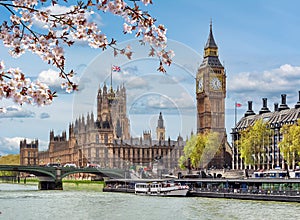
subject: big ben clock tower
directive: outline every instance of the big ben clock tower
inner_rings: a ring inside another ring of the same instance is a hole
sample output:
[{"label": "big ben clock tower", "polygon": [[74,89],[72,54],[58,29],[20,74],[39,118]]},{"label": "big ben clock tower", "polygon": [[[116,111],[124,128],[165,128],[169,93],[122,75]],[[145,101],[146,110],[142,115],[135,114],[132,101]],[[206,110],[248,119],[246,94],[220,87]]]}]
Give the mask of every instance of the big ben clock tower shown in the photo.
[{"label": "big ben clock tower", "polygon": [[212,31],[212,24],[210,24],[210,31],[208,39],[204,49],[204,58],[198,70],[196,78],[196,86],[197,108],[197,133],[201,133],[209,131],[225,133],[225,108],[226,86],[226,76],[224,68],[219,60],[218,53],[218,48],[215,42]]},{"label": "big ben clock tower", "polygon": [[196,88],[197,110],[197,133],[216,132],[220,138],[218,140],[211,158],[207,158],[207,168],[211,167],[222,168],[229,164],[227,160],[226,151],[227,146],[228,146],[225,128],[225,108],[226,86],[226,75],[225,70],[218,57],[218,48],[213,37],[212,26],[212,22],[210,25],[210,30],[208,39],[204,49],[204,55],[202,63],[198,69],[196,77]]}]

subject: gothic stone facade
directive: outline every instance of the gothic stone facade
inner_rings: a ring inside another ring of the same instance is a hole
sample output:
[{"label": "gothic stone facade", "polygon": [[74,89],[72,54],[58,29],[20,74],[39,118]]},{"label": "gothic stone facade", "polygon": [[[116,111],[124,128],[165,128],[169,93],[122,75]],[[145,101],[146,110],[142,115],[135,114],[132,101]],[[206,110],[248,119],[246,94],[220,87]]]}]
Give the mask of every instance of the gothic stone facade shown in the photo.
[{"label": "gothic stone facade", "polygon": [[37,165],[39,164],[38,157],[38,140],[35,140],[30,143],[27,143],[26,139],[20,141],[20,165]]},{"label": "gothic stone facade", "polygon": [[87,163],[97,164],[102,167],[115,168],[125,168],[130,165],[139,165],[151,167],[153,163],[157,158],[161,158],[160,162],[164,168],[170,171],[178,168],[178,159],[182,154],[185,143],[180,136],[175,140],[165,139],[165,129],[162,114],[160,113],[156,130],[158,135],[157,140],[152,139],[151,132],[144,132],[142,138],[136,138],[130,137],[130,123],[126,111],[126,90],[124,86],[119,87],[115,92],[111,87],[108,91],[106,84],[102,89],[99,88],[97,96],[97,116],[95,117],[93,113],[88,114],[86,118],[82,116],[69,125],[68,138],[65,131],[61,135],[55,136],[53,131],[50,132],[50,139],[49,146],[47,151],[39,152],[38,159],[41,164],[54,163],[60,162],[61,164],[72,163],[82,167],[87,165]]}]

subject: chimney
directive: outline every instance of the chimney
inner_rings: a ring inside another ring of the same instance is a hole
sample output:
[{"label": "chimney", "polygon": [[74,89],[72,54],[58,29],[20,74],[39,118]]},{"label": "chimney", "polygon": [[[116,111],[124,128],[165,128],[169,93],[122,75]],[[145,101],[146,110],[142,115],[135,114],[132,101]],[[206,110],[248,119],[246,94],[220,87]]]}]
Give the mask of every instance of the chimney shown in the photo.
[{"label": "chimney", "polygon": [[248,109],[246,113],[245,112],[244,117],[250,116],[251,115],[255,115],[254,111],[252,109],[252,101],[248,101]]},{"label": "chimney", "polygon": [[281,97],[281,103],[279,107],[279,111],[287,109],[289,109],[289,108],[286,103],[286,94],[282,94]]},{"label": "chimney", "polygon": [[279,104],[278,103],[274,103],[274,112],[275,112],[279,111],[279,107],[278,109]]},{"label": "chimney", "polygon": [[296,110],[298,108],[300,108],[300,91],[298,91],[298,98],[299,96],[297,104],[295,106]]},{"label": "chimney", "polygon": [[263,99],[263,106],[259,112],[259,114],[262,114],[270,112],[270,111],[267,106],[267,98],[263,98],[262,101]]}]

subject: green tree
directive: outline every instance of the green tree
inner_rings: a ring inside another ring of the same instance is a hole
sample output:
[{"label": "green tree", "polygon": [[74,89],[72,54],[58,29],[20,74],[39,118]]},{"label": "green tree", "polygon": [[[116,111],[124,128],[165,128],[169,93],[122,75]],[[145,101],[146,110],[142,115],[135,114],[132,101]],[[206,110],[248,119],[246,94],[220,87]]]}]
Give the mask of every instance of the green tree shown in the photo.
[{"label": "green tree", "polygon": [[254,150],[252,146],[252,140],[248,137],[250,137],[250,127],[247,128],[247,129],[241,132],[241,136],[240,140],[237,141],[236,144],[239,148],[240,156],[243,160],[245,165],[249,164],[254,165],[254,159],[252,155]]},{"label": "green tree", "polygon": [[[0,165],[20,165],[20,158],[19,154],[17,155],[12,155],[0,156]],[[7,171],[0,171],[0,176],[16,176],[17,174],[17,172]]]},{"label": "green tree", "polygon": [[192,152],[195,146],[196,146],[197,140],[197,135],[192,135],[190,139],[187,141],[185,147],[184,145],[183,153],[184,153],[179,159],[179,165],[181,169],[183,169],[187,168],[188,164],[188,161],[192,154]]},{"label": "green tree", "polygon": [[190,159],[191,167],[195,169],[199,168],[203,168],[207,166],[207,165],[214,156],[215,154],[218,150],[221,142],[220,141],[220,136],[218,133],[214,132],[209,132],[211,133],[203,133],[195,135],[192,135],[190,139],[187,142],[184,148],[184,155],[180,157],[179,161],[179,165],[181,169],[187,168],[188,162],[189,158]]},{"label": "green tree", "polygon": [[296,164],[296,158],[300,153],[300,135],[299,137],[300,131],[300,125],[299,127],[300,120],[298,119],[297,123],[293,124],[294,125],[287,124],[283,125],[281,129],[280,130],[281,133],[283,138],[282,139],[279,143],[278,145],[281,153],[285,161],[287,162],[288,166],[292,166],[294,168]]},{"label": "green tree", "polygon": [[280,132],[283,137],[281,141],[279,142],[278,146],[283,157],[286,161],[289,166],[291,163],[290,156],[292,152],[291,153],[292,147],[291,149],[292,143],[292,136],[290,131],[291,129],[291,125],[287,124],[286,124],[281,127]]},{"label": "green tree", "polygon": [[249,127],[241,133],[241,137],[237,144],[239,146],[239,150],[241,154],[241,158],[244,160],[244,164],[247,165],[252,165],[256,168],[261,168],[261,167],[265,168],[264,165],[266,161],[266,155],[269,149],[270,143],[270,139],[272,132],[273,131],[269,128],[268,123],[263,121],[263,119],[258,119],[253,125]]}]

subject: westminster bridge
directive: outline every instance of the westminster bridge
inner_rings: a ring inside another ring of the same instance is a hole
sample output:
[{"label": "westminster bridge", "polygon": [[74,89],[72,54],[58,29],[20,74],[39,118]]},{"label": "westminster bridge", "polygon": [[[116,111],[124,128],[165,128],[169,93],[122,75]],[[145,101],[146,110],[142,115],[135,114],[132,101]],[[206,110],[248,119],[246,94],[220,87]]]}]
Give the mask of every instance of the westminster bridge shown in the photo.
[{"label": "westminster bridge", "polygon": [[0,171],[7,171],[22,172],[32,174],[36,176],[39,180],[39,190],[62,190],[63,188],[62,179],[70,174],[83,173],[95,174],[99,175],[103,177],[116,178],[124,178],[125,174],[125,171],[121,169],[99,168],[88,167],[84,168],[60,167],[35,166],[8,165],[0,165]]}]

